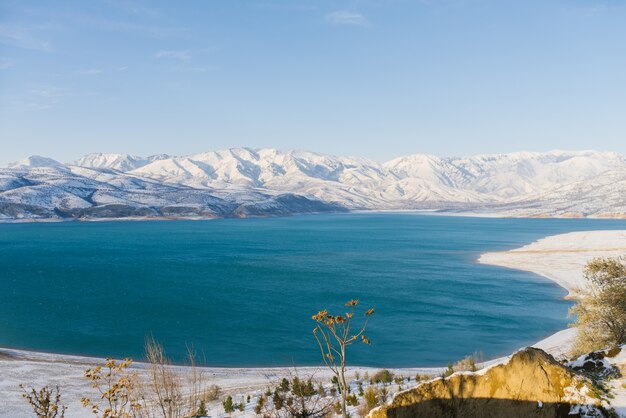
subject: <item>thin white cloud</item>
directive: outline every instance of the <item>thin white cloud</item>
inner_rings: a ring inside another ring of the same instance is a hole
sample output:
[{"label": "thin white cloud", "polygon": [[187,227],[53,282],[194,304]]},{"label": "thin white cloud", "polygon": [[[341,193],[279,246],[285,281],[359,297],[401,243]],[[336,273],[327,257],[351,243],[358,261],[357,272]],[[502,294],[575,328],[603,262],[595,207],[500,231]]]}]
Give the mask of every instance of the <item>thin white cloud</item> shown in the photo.
[{"label": "thin white cloud", "polygon": [[14,64],[14,62],[8,58],[0,57],[0,70],[5,69],[7,69],[13,66]]},{"label": "thin white cloud", "polygon": [[106,0],[105,3],[114,8],[118,10],[128,14],[139,15],[143,15],[152,17],[160,15],[158,12],[140,3],[134,1],[126,0]]},{"label": "thin white cloud", "polygon": [[47,52],[52,52],[53,49],[49,41],[40,39],[32,35],[29,30],[22,28],[10,27],[7,25],[0,24],[0,43],[25,49],[36,50]]},{"label": "thin white cloud", "polygon": [[78,72],[77,74],[82,75],[94,75],[101,74],[103,71],[100,69],[94,68],[90,68],[92,69],[88,69],[79,71]]},{"label": "thin white cloud", "polygon": [[51,109],[56,108],[63,104],[66,99],[76,97],[86,97],[97,96],[98,93],[92,91],[74,92],[62,87],[54,86],[37,86],[24,91],[18,95],[8,96],[4,98],[11,107],[19,110],[28,111],[34,111]]},{"label": "thin white cloud", "polygon": [[27,95],[23,95],[20,100],[15,103],[15,107],[27,110],[42,110],[54,108],[59,104],[68,93],[66,89],[60,87],[46,86],[45,87],[33,88],[27,91]]},{"label": "thin white cloud", "polygon": [[155,58],[170,58],[177,59],[182,61],[191,59],[192,55],[189,51],[185,50],[163,50],[159,51],[155,54]]},{"label": "thin white cloud", "polygon": [[201,73],[209,72],[210,71],[214,71],[218,69],[218,67],[212,66],[178,66],[173,68],[172,67],[172,71],[177,72]]},{"label": "thin white cloud", "polygon": [[130,33],[135,33],[155,38],[178,37],[186,33],[187,29],[153,25],[140,24],[131,21],[123,20],[109,19],[91,15],[71,13],[62,15],[60,17],[76,24],[90,28],[104,31]]},{"label": "thin white cloud", "polygon": [[366,17],[358,12],[354,12],[345,10],[339,10],[326,14],[325,18],[327,22],[337,25],[344,25],[359,26],[363,27],[371,25],[370,24]]},{"label": "thin white cloud", "polygon": [[278,1],[268,1],[262,2],[256,1],[252,3],[251,2],[250,6],[258,9],[270,10],[287,11],[300,11],[305,12],[314,10],[318,9],[318,5],[311,3],[290,2]]},{"label": "thin white cloud", "polygon": [[58,87],[43,87],[41,88],[34,88],[29,90],[28,93],[39,97],[50,98],[64,97],[67,94],[66,89]]}]

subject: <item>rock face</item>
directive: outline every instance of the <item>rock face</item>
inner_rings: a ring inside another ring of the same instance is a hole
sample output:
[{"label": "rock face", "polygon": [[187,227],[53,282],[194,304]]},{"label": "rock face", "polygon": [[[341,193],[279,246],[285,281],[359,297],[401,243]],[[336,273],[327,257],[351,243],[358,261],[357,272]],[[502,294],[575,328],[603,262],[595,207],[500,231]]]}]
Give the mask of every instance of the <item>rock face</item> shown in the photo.
[{"label": "rock face", "polygon": [[444,379],[440,378],[420,385],[413,389],[398,393],[390,404],[373,410],[370,414],[370,418],[399,417],[459,418],[532,417],[552,418],[550,417],[612,416],[601,406],[601,400],[594,395],[600,392],[591,381],[557,362],[553,357],[538,349],[528,348],[515,354],[507,364],[499,365],[477,373],[456,374]]}]

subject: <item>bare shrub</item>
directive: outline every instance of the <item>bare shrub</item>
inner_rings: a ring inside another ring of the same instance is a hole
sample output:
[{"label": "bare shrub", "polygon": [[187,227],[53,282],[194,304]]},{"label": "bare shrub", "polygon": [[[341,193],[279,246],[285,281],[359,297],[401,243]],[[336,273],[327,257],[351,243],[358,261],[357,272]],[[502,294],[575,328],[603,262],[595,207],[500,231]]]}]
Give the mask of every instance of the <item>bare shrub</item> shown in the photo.
[{"label": "bare shrub", "polygon": [[58,385],[53,389],[48,386],[45,386],[38,390],[31,387],[27,390],[20,384],[19,386],[22,392],[23,399],[24,397],[32,408],[37,418],[64,418],[67,407],[60,404],[61,396]]},{"label": "bare shrub", "polygon": [[364,334],[366,328],[370,317],[374,312],[373,308],[368,309],[364,314],[365,318],[363,325],[359,327],[354,332],[351,328],[355,311],[359,301],[355,299],[345,303],[349,310],[345,315],[330,315],[327,310],[322,310],[311,318],[317,323],[314,331],[314,335],[319,346],[323,361],[332,372],[337,379],[337,384],[341,393],[341,400],[340,407],[343,418],[347,418],[347,398],[349,386],[345,376],[346,368],[346,364],[347,348],[351,345],[358,342],[362,342],[369,345],[370,341]]},{"label": "bare shrub", "polygon": [[480,366],[483,361],[482,353],[476,353],[466,356],[460,360],[456,362],[453,366],[453,371],[470,371],[474,372],[478,370]]},{"label": "bare shrub", "polygon": [[264,417],[285,418],[292,417],[305,418],[309,417],[314,418],[322,418],[331,416],[334,408],[336,398],[327,396],[326,392],[321,384],[315,385],[312,376],[304,378],[295,375],[287,379],[283,379],[279,384],[274,387],[270,396],[263,396],[259,398],[255,407],[255,413]]},{"label": "bare shrub", "polygon": [[98,417],[107,418],[130,418],[138,415],[141,406],[136,397],[136,393],[137,373],[128,371],[133,360],[127,359],[118,362],[112,358],[107,358],[104,365],[87,369],[84,374],[85,378],[90,382],[91,387],[95,389],[98,393],[98,398],[94,400],[87,398],[82,398],[81,400],[83,407],[90,408],[93,414]]},{"label": "bare shrub", "polygon": [[217,385],[213,384],[206,389],[204,390],[203,399],[206,402],[211,402],[216,401],[219,397],[221,390],[221,388]]},{"label": "bare shrub", "polygon": [[197,367],[195,350],[188,347],[187,352],[187,367],[183,368],[173,366],[166,354],[162,345],[153,338],[147,338],[145,346],[145,354],[148,365],[148,378],[144,390],[145,397],[149,399],[155,411],[153,416],[164,418],[183,418],[197,416],[204,409],[207,402],[212,402],[218,399],[220,394],[220,388],[216,385],[206,386],[206,379],[201,369]]}]

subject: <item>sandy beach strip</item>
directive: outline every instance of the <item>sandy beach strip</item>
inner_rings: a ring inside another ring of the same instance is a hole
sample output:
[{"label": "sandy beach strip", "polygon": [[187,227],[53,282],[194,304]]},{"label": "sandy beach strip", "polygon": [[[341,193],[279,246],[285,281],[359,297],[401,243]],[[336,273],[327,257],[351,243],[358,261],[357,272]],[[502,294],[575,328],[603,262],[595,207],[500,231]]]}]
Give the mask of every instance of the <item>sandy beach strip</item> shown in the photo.
[{"label": "sandy beach strip", "polygon": [[[583,268],[588,261],[596,257],[612,257],[626,254],[626,231],[592,231],[568,233],[546,237],[523,247],[509,251],[485,253],[478,259],[480,263],[533,272],[557,283],[568,291],[570,298],[574,296],[577,289],[584,285]],[[93,416],[80,406],[80,399],[89,389],[83,377],[84,369],[102,363],[103,359],[55,354],[38,353],[8,349],[0,349],[0,417],[24,418],[33,416],[28,406],[20,396],[18,383],[40,387],[46,385],[58,385],[62,388],[64,403],[68,404],[67,418]],[[283,377],[293,375],[294,368],[200,368],[210,384],[217,384],[227,392],[240,394],[266,388],[270,382],[275,382]],[[533,345],[557,356],[563,356],[569,349],[575,330],[567,328]],[[331,374],[324,368],[304,367],[298,369],[298,374],[305,376],[311,374],[319,378],[329,379]],[[417,373],[438,374],[441,368],[418,368],[390,369],[396,373],[413,376]],[[355,367],[350,369],[350,373],[368,371],[372,373],[376,368]],[[505,361],[507,357],[486,362],[492,364]],[[143,367],[138,363],[138,371]]]}]

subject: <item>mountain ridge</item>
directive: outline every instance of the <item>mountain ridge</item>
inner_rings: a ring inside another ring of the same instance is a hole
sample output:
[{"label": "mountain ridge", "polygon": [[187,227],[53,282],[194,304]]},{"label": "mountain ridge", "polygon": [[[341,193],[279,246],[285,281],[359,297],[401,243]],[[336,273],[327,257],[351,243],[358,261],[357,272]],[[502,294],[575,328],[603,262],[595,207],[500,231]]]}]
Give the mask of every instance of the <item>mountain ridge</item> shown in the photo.
[{"label": "mountain ridge", "polygon": [[[105,205],[119,205],[124,213],[140,213],[122,216],[167,216],[173,206],[186,208],[181,216],[259,216],[298,213],[305,211],[420,209],[511,216],[626,216],[626,157],[616,152],[580,151],[519,152],[458,157],[442,157],[426,154],[414,154],[379,163],[366,158],[335,156],[300,150],[283,151],[270,148],[230,148],[181,156],[159,155],[144,157],[121,153],[92,153],[66,164],[44,157],[32,156],[0,169],[0,216],[10,220],[19,217],[56,217],[83,218]],[[277,196],[292,196],[292,209],[288,200]],[[210,209],[212,204],[219,206],[219,210]]]}]

